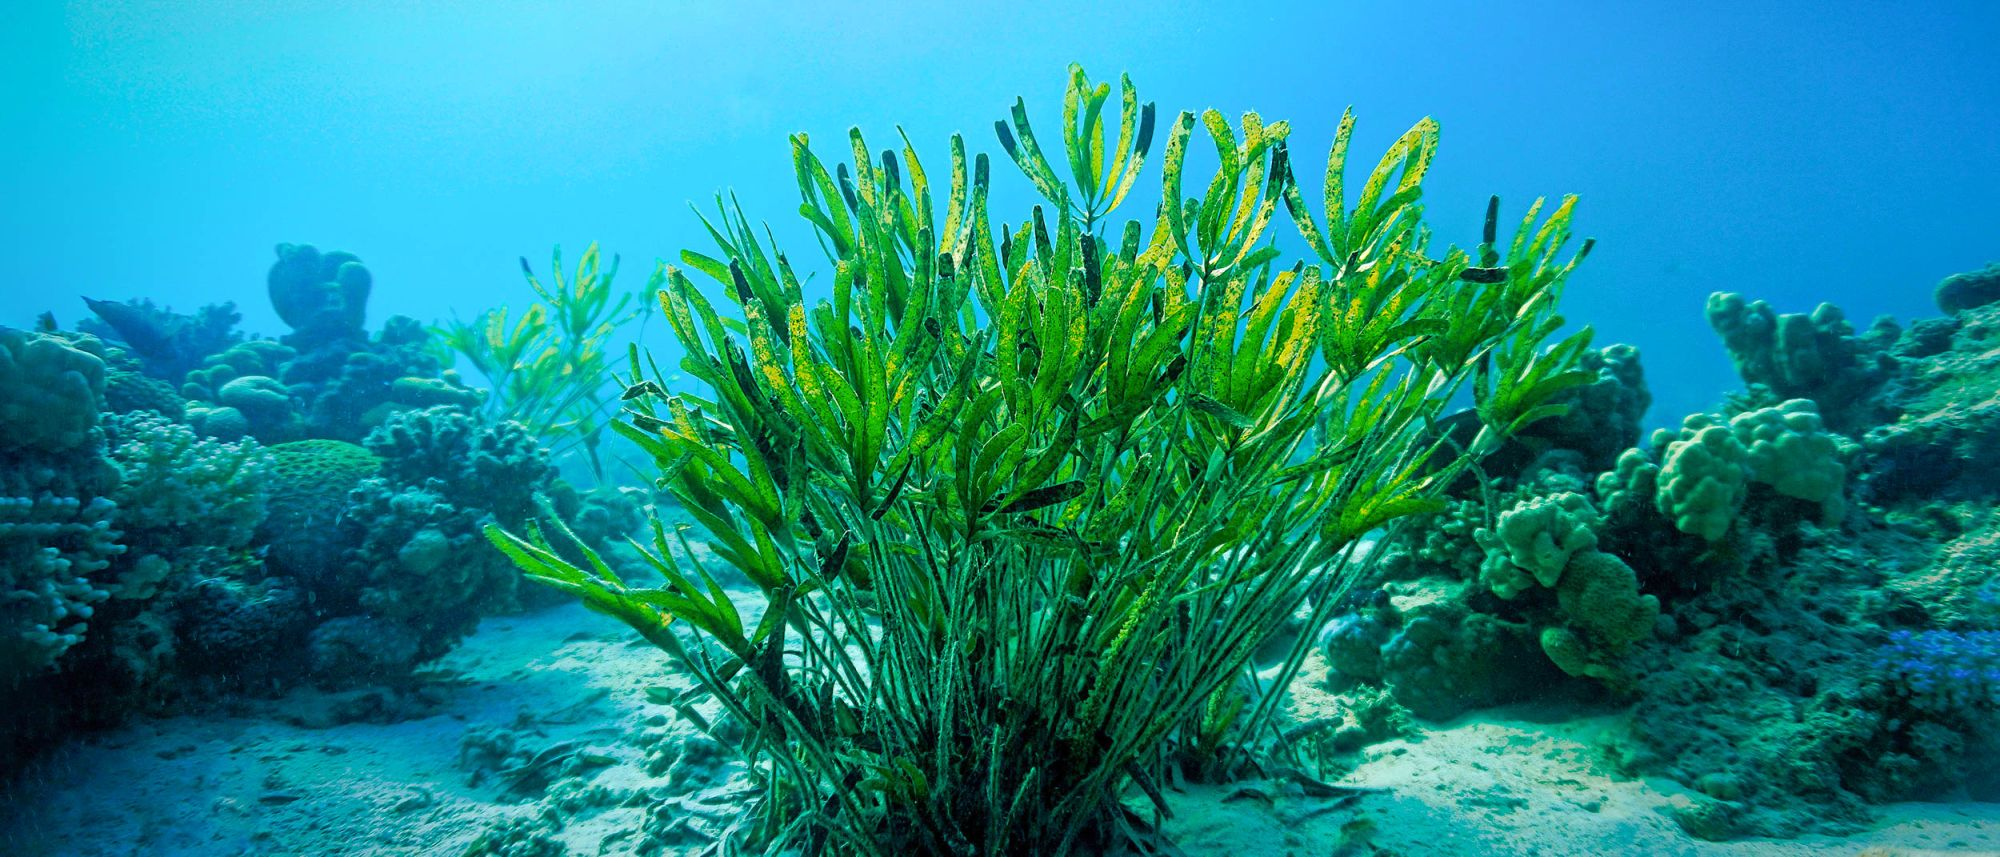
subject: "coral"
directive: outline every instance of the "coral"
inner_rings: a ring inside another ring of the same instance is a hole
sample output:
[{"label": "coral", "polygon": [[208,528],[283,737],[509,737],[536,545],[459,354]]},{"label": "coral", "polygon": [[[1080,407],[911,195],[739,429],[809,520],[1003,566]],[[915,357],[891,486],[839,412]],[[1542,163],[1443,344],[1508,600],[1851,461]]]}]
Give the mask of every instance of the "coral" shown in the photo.
[{"label": "coral", "polygon": [[119,507],[118,522],[129,550],[117,563],[119,579],[111,594],[118,599],[149,599],[159,584],[157,570],[169,566],[179,573],[199,578],[225,574],[257,563],[251,552],[254,536],[265,515],[265,494],[270,468],[268,457],[254,441],[231,443],[200,439],[192,429],[155,415],[142,413],[111,418],[114,440],[110,454],[123,476],[112,497]]},{"label": "coral", "polygon": [[51,492],[31,478],[10,478],[0,493],[0,688],[8,688],[54,664],[57,658],[84,639],[95,607],[110,595],[90,578],[106,569],[123,550],[114,527],[115,504],[104,498],[83,499]]},{"label": "coral", "polygon": [[1656,506],[1681,531],[1713,542],[1722,538],[1747,496],[1748,451],[1732,431],[1711,415],[1697,414],[1686,418],[1677,438],[1667,444],[1657,481]]},{"label": "coral", "polygon": [[726,778],[733,755],[729,749],[713,738],[694,729],[682,728],[648,732],[642,768],[649,776],[663,777],[670,789],[682,791],[719,784]]},{"label": "coral", "polygon": [[1989,501],[2000,496],[2000,469],[1979,465],[2000,459],[2000,303],[1963,310],[1952,322],[1949,346],[1925,358],[1905,360],[1887,395],[1900,414],[1895,421],[1873,427],[1860,438],[1865,457],[1856,469],[1862,496],[1877,503],[1926,502],[1940,499]]},{"label": "coral", "polygon": [[1395,631],[1395,618],[1386,618],[1377,611],[1371,610],[1337,617],[1322,634],[1321,645],[1333,674],[1351,679],[1376,682],[1382,678],[1381,648],[1389,642]]},{"label": "coral", "polygon": [[391,385],[391,401],[398,405],[413,409],[437,407],[452,407],[468,411],[476,410],[484,400],[484,392],[464,385],[453,372],[447,372],[440,378],[404,377],[396,379]]},{"label": "coral", "polygon": [[482,832],[468,847],[464,853],[465,857],[566,857],[570,852],[557,835],[559,828],[556,821],[547,816],[538,815],[529,817],[519,816],[510,817]]},{"label": "coral", "polygon": [[61,453],[90,443],[104,402],[105,366],[103,359],[72,347],[59,337],[0,327],[0,453],[32,451]]},{"label": "coral", "polygon": [[213,402],[220,401],[220,390],[232,380],[249,376],[278,377],[286,365],[299,355],[295,349],[273,340],[251,340],[235,344],[225,351],[208,357],[201,368],[188,371],[182,383],[181,392],[186,398]]},{"label": "coral", "polygon": [[273,340],[249,340],[208,358],[202,368],[188,372],[180,393],[195,403],[189,410],[189,421],[203,434],[225,440],[251,436],[265,443],[281,443],[299,439],[303,433],[299,404],[286,386],[276,379],[298,352]]},{"label": "coral", "polygon": [[304,594],[288,582],[275,577],[253,582],[226,577],[210,577],[194,580],[172,602],[179,666],[191,675],[211,676],[234,689],[287,685],[305,670],[299,662],[307,650],[306,639],[312,616]]},{"label": "coral", "polygon": [[2000,628],[2000,616],[1992,616],[1996,587],[2000,587],[2000,511],[1989,508],[1981,521],[1943,545],[1929,564],[1919,571],[1897,576],[1886,585],[1890,590],[1906,595],[1915,603],[1920,605],[1937,626],[1951,629]]},{"label": "coral", "polygon": [[322,254],[311,245],[278,244],[276,250],[277,260],[270,270],[267,281],[271,302],[279,317],[295,331],[285,339],[287,343],[305,350],[331,341],[363,338],[367,300],[372,286],[372,276],[355,255],[339,251]]},{"label": "coral", "polygon": [[1869,422],[1871,415],[1866,400],[1887,378],[1894,363],[1881,336],[1857,337],[1837,306],[1823,302],[1809,314],[1779,314],[1763,301],[1747,301],[1739,294],[1718,291],[1709,297],[1706,311],[1710,324],[1721,336],[1745,384],[1766,388],[1782,399],[1811,399],[1820,405],[1831,424],[1847,430]]},{"label": "coral", "polygon": [[322,602],[335,612],[357,611],[395,623],[413,632],[419,660],[438,656],[475,628],[481,616],[511,605],[518,578],[502,555],[482,542],[481,528],[491,517],[485,510],[452,505],[440,480],[430,480],[421,486],[396,487],[390,480],[378,477],[362,481],[353,492],[341,525],[352,547],[343,558],[344,571],[334,583],[319,590]]},{"label": "coral", "polygon": [[121,341],[139,355],[147,374],[169,382],[176,382],[210,356],[230,347],[243,338],[233,327],[242,319],[232,303],[204,305],[192,316],[178,314],[142,299],[119,303],[85,298],[85,302],[103,323],[93,324],[87,320],[79,326],[83,332]]},{"label": "coral", "polygon": [[453,504],[490,510],[503,522],[516,523],[533,510],[535,493],[547,488],[554,476],[545,451],[519,424],[508,422],[485,426],[476,417],[454,408],[441,407],[396,414],[365,438],[364,444],[383,460],[382,474],[400,485],[422,485],[436,479],[444,496]]},{"label": "coral", "polygon": [[1771,485],[1778,493],[1821,505],[1821,522],[1830,525],[1838,523],[1846,512],[1844,454],[1835,437],[1826,431],[1814,402],[1794,399],[1777,406],[1739,414],[1730,420],[1730,430],[1747,451],[1749,474],[1754,481]]},{"label": "coral", "polygon": [[1893,349],[1895,356],[1904,359],[1920,359],[1934,356],[1950,349],[1955,335],[1959,328],[1958,322],[1951,318],[1932,318],[1915,320],[1902,333]]},{"label": "coral", "polygon": [[1955,274],[1947,277],[1939,283],[1934,292],[1934,299],[1940,310],[1948,315],[1953,315],[1965,310],[2000,302],[2000,263],[1992,263],[1977,271]]},{"label": "coral", "polygon": [[1488,523],[1485,505],[1477,500],[1448,499],[1443,511],[1412,520],[1403,533],[1404,538],[1384,541],[1379,548],[1385,552],[1376,573],[1384,580],[1411,580],[1434,576],[1456,579],[1476,577],[1486,554],[1474,535]]},{"label": "coral", "polygon": [[1567,625],[1543,630],[1540,640],[1543,650],[1558,667],[1568,674],[1623,684],[1623,672],[1614,664],[1632,644],[1651,635],[1660,614],[1660,602],[1655,596],[1640,594],[1636,573],[1619,558],[1599,551],[1586,551],[1573,556],[1556,587],[1559,606]]},{"label": "coral", "polygon": [[1565,492],[1543,497],[1535,497],[1514,505],[1499,515],[1493,530],[1478,530],[1475,537],[1488,553],[1480,575],[1496,595],[1511,599],[1537,582],[1546,587],[1556,586],[1573,554],[1594,549],[1598,541],[1593,529],[1601,519],[1586,497],[1576,493]]},{"label": "coral", "polygon": [[1616,344],[1583,353],[1578,369],[1596,374],[1595,381],[1566,391],[1554,400],[1570,409],[1563,415],[1532,425],[1523,436],[1544,440],[1553,448],[1572,450],[1580,454],[1585,468],[1594,471],[1609,469],[1622,451],[1639,443],[1642,419],[1653,398],[1645,382],[1638,349],[1630,345]]},{"label": "coral", "polygon": [[177,421],[184,415],[185,403],[169,382],[147,374],[139,359],[127,350],[108,343],[90,334],[57,331],[52,334],[65,340],[74,348],[97,357],[105,363],[104,413],[118,414],[140,411],[152,412]]},{"label": "coral", "polygon": [[1876,665],[1910,702],[1921,710],[1954,714],[2000,709],[2000,631],[1967,632],[1939,630],[1918,632],[1903,629],[1892,634],[1887,644],[1877,655]]},{"label": "coral", "polygon": [[110,595],[94,576],[106,570],[123,549],[115,523],[116,504],[106,496],[117,484],[117,472],[101,454],[103,434],[99,426],[106,368],[102,359],[53,336],[0,327],[0,686],[8,687],[43,670],[85,638],[93,612]]},{"label": "coral", "polygon": [[337,575],[346,546],[339,525],[350,494],[363,480],[378,473],[380,459],[360,446],[333,440],[307,440],[269,446],[272,468],[268,504],[269,513],[257,536],[257,541],[269,546],[265,559],[273,573],[307,582],[316,587],[329,576]]},{"label": "coral", "polygon": [[1381,649],[1379,665],[1383,683],[1399,702],[1419,718],[1446,719],[1469,710],[1522,700],[1548,685],[1553,670],[1532,666],[1547,662],[1533,656],[1534,634],[1531,626],[1468,608],[1465,590],[1478,584],[1427,581],[1419,584],[1392,584],[1394,606],[1402,622]]},{"label": "coral", "polygon": [[438,379],[443,377],[441,354],[426,329],[406,316],[392,316],[377,337],[344,339],[320,344],[286,365],[281,378],[296,398],[304,402],[304,415],[310,436],[358,441],[394,413],[413,406],[403,401],[411,395],[411,379]]},{"label": "coral", "polygon": [[1800,547],[1788,556],[1766,555],[1730,578],[1729,585],[1709,587],[1676,600],[1661,626],[1672,630],[1635,646],[1623,665],[1640,692],[1626,734],[1611,745],[1615,762],[1628,771],[1663,774],[1709,794],[1695,809],[1702,835],[1712,838],[1850,830],[1868,820],[1867,804],[1930,795],[1966,783],[1973,770],[1965,761],[1996,748],[1992,721],[1914,707],[1897,681],[1885,680],[1884,656],[1894,635],[1882,625],[1925,617],[1901,601],[1878,594],[1882,570],[1921,564],[1921,545],[1844,531],[1806,529],[1799,534]]},{"label": "coral", "polygon": [[227,441],[251,437],[252,429],[247,417],[240,411],[231,407],[197,404],[187,409],[184,417],[192,428],[204,436]]}]

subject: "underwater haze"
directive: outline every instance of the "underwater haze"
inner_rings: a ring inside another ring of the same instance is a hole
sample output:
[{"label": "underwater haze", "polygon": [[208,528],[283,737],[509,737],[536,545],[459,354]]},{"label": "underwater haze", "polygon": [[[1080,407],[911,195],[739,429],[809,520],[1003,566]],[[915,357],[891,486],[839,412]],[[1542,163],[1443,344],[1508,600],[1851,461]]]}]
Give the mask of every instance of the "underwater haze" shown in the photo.
[{"label": "underwater haze", "polygon": [[0,247],[11,266],[0,296],[0,855],[1203,855],[2000,855],[2000,7],[1990,3],[1339,3],[17,2],[0,12]]},{"label": "underwater haze", "polygon": [[[276,320],[250,299],[279,240],[353,250],[386,280],[378,309],[426,319],[468,314],[517,291],[515,258],[595,241],[640,267],[706,240],[687,205],[707,207],[725,190],[799,247],[786,138],[797,131],[833,146],[855,125],[886,141],[898,126],[925,152],[938,152],[951,132],[997,155],[988,122],[1074,60],[1101,74],[1128,73],[1161,102],[1286,117],[1317,150],[1349,104],[1357,110],[1359,149],[1377,150],[1414,119],[1436,116],[1449,151],[1426,195],[1447,236],[1471,236],[1489,193],[1511,200],[1576,192],[1598,255],[1569,296],[1569,315],[1648,353],[1707,336],[1699,303],[1715,289],[1750,290],[1788,312],[1832,300],[1857,320],[1918,315],[1937,279],[1988,262],[2000,227],[2000,65],[1991,54],[2000,15],[1990,4],[1728,3],[1607,9],[1598,4],[1105,4],[1081,10],[976,3],[946,11],[915,3],[845,9],[807,4],[28,3],[8,12],[1,223],[18,285],[0,296],[0,315],[19,321],[49,309],[65,320],[83,311],[75,297],[148,297],[177,307],[234,298],[252,330],[277,332]],[[1713,351],[1675,355],[1675,378],[1655,382],[1663,414],[1708,407],[1729,366]]]}]

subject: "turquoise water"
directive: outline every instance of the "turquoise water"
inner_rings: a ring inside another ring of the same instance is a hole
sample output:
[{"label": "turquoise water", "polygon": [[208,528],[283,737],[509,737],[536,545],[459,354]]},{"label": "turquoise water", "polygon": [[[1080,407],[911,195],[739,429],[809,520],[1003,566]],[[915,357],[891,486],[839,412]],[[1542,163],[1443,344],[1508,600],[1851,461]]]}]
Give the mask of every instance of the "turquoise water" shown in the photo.
[{"label": "turquoise water", "polygon": [[[1120,73],[1159,111],[1147,158],[1126,204],[1092,227],[1107,254],[1128,218],[1152,226],[1173,119],[1183,110],[1286,120],[1301,209],[1320,218],[1321,171],[1344,110],[1354,111],[1347,195],[1407,127],[1437,120],[1420,208],[1446,294],[1525,276],[1515,254],[1476,259],[1489,198],[1499,196],[1500,252],[1532,199],[1579,196],[1558,264],[1595,239],[1560,289],[1561,332],[1595,330],[1567,407],[1426,489],[1437,501],[1399,528],[1364,527],[1366,565],[1338,596],[1317,589],[1217,694],[1276,700],[1240,759],[1196,764],[1118,787],[1147,836],[1084,840],[1083,851],[1155,846],[1197,853],[2000,853],[2000,484],[2000,245],[2000,15],[1986,5],[1758,4],[1616,9],[1589,4],[927,6],[922,5],[18,3],[0,28],[0,246],[9,262],[0,329],[0,854],[847,853],[860,845],[758,835],[757,728],[663,703],[702,679],[570,596],[526,582],[485,534],[555,518],[577,533],[555,552],[585,568],[584,546],[668,592],[644,551],[703,561],[753,629],[771,594],[631,440],[668,424],[667,393],[713,399],[647,281],[659,264],[680,266],[726,316],[791,344],[789,327],[759,328],[713,274],[734,259],[761,288],[759,254],[782,248],[806,307],[835,296],[837,241],[801,217],[792,135],[805,135],[829,170],[849,161],[849,127],[906,176],[920,157],[943,221],[953,135],[991,162],[994,229],[1055,211],[992,130],[1020,96],[1063,184],[1062,101],[1071,62],[1109,85],[1107,148],[1117,148]],[[1105,509],[1084,460],[1131,479],[1130,459],[1104,451],[1051,462],[1050,483],[991,492],[987,517],[1035,486],[1071,490],[999,512],[1059,529]],[[978,441],[1017,421],[1028,441],[975,459],[1003,476],[1074,435],[1013,398]],[[800,501],[787,508],[793,576],[847,550]],[[1274,197],[1272,226],[1251,243],[1339,274]],[[869,503],[950,507],[973,482],[963,481],[870,486]],[[941,358],[890,436],[890,456],[958,377]],[[1409,427],[1413,438],[1471,437],[1464,390]],[[920,544],[883,535],[866,507],[850,523],[871,564]],[[1195,122],[1182,191],[1201,194],[1220,158]],[[1199,405],[1221,424],[1257,424],[1260,404],[1218,392]],[[942,228],[891,248],[898,265],[954,252]],[[552,318],[575,312],[575,329],[522,334],[539,286]],[[835,419],[838,397],[804,386],[797,412]],[[850,165],[804,201],[837,213]],[[1023,374],[1058,365],[1054,341],[1036,333]],[[624,350],[636,342],[660,361],[642,389]],[[942,322],[975,326],[1000,318],[985,301]],[[886,633],[871,591],[860,636]],[[757,403],[696,403],[701,419]],[[834,472],[803,439],[806,473]]]}]

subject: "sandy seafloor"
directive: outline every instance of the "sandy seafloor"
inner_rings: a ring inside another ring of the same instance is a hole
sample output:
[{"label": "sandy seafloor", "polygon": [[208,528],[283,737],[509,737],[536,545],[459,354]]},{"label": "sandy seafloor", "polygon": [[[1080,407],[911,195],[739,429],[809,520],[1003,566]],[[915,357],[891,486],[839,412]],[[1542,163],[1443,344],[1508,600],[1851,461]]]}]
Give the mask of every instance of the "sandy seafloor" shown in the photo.
[{"label": "sandy seafloor", "polygon": [[[561,840],[575,855],[632,854],[647,816],[643,791],[689,794],[654,821],[682,819],[683,834],[652,838],[670,854],[693,852],[705,841],[696,831],[726,822],[733,763],[691,762],[658,778],[645,773],[645,748],[688,728],[645,699],[644,687],[675,684],[655,650],[632,643],[623,627],[574,605],[492,620],[429,672],[431,703],[420,716],[399,722],[327,724],[331,708],[369,702],[300,692],[281,700],[232,704],[215,713],[143,721],[73,742],[0,796],[0,856],[203,857],[237,855],[458,855],[482,831],[510,816],[532,816],[562,804]],[[1902,804],[1885,807],[1873,828],[1850,837],[1710,843],[1689,838],[1664,812],[1687,793],[1668,781],[1619,779],[1597,760],[1590,743],[1612,714],[1558,722],[1514,709],[1426,728],[1420,739],[1374,745],[1340,785],[1380,790],[1346,800],[1310,798],[1271,783],[1191,786],[1169,796],[1175,813],[1165,829],[1187,855],[1318,857],[1382,852],[1342,846],[1342,828],[1364,818],[1375,830],[1372,847],[1400,855],[1591,855],[2000,854],[2000,804]],[[466,734],[495,727],[509,732],[528,753],[547,747],[580,751],[590,762],[537,797],[508,796],[502,777],[461,756]],[[1305,706],[1312,703],[1315,664],[1295,687]]]}]

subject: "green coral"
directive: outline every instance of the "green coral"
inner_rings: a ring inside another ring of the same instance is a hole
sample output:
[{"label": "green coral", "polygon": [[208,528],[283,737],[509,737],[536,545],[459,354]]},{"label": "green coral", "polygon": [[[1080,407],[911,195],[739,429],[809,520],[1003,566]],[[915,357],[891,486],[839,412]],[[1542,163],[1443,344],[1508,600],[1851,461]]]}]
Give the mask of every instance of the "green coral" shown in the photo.
[{"label": "green coral", "polygon": [[1554,588],[1575,553],[1594,549],[1598,543],[1594,530],[1601,520],[1585,496],[1570,491],[1547,496],[1532,497],[1500,513],[1492,530],[1481,529],[1474,535],[1488,553],[1480,575],[1496,595],[1510,599],[1536,584]]},{"label": "green coral", "polygon": [[1731,419],[1730,429],[1747,451],[1747,460],[1752,480],[1770,485],[1781,494],[1821,505],[1823,523],[1836,524],[1845,514],[1844,486],[1846,473],[1841,447],[1835,436],[1826,431],[1815,402],[1796,398],[1773,407],[1746,412]]},{"label": "green coral", "polygon": [[1965,310],[2000,302],[2000,263],[1990,263],[1980,270],[1960,273],[1945,277],[1934,290],[1934,299],[1940,310],[1949,315],[1956,314]]},{"label": "green coral", "polygon": [[1641,594],[1635,572],[1616,556],[1595,550],[1579,553],[1570,560],[1556,588],[1559,607],[1567,624],[1551,645],[1550,629],[1544,630],[1541,640],[1544,650],[1557,665],[1569,675],[1616,682],[1622,678],[1622,672],[1613,664],[1632,644],[1651,636],[1662,607],[1654,595]]},{"label": "green coral", "polygon": [[335,572],[345,547],[337,525],[348,503],[348,495],[365,479],[377,474],[381,459],[362,447],[341,441],[318,439],[279,444],[269,447],[271,470],[267,517],[260,530],[257,540],[269,546],[265,559],[274,572],[307,581],[318,581]]},{"label": "green coral", "polygon": [[1748,451],[1729,427],[1710,414],[1694,414],[1686,418],[1677,438],[1667,443],[1658,478],[1656,508],[1681,531],[1713,542],[1722,539],[1748,495]]}]

